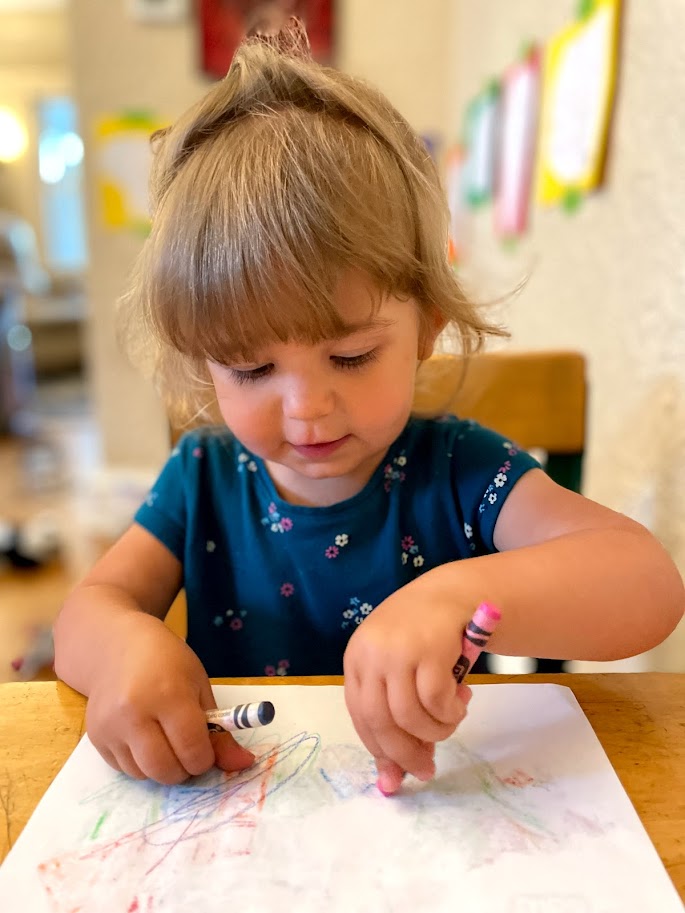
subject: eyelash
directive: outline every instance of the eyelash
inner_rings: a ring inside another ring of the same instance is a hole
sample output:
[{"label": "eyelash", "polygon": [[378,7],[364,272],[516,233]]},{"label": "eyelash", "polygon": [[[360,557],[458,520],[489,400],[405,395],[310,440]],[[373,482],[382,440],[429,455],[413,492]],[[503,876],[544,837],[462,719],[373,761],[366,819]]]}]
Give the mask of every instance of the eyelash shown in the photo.
[{"label": "eyelash", "polygon": [[[372,349],[371,351],[357,356],[348,357],[340,356],[330,356],[333,362],[340,370],[357,370],[374,361],[377,359],[377,349]],[[232,377],[238,384],[255,383],[265,378],[270,375],[273,365],[267,364],[251,370],[241,370],[229,368]]]}]

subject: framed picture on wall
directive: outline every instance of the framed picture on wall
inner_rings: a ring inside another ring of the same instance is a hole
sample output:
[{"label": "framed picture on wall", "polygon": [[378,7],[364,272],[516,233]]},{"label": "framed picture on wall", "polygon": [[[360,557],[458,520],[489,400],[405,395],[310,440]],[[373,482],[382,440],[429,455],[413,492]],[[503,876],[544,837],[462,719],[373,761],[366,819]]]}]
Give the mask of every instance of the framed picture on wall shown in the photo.
[{"label": "framed picture on wall", "polygon": [[199,0],[199,9],[201,40],[201,67],[206,74],[221,79],[228,71],[237,46],[247,33],[254,30],[277,32],[290,16],[297,16],[305,23],[314,57],[322,63],[330,62],[333,52],[333,38],[334,0]]},{"label": "framed picture on wall", "polygon": [[547,44],[543,69],[543,94],[538,161],[537,194],[540,203],[550,205],[561,204],[570,212],[576,208],[581,198],[601,186],[604,179],[618,77],[622,10],[623,0],[595,0],[582,8],[579,19],[559,32]]},{"label": "framed picture on wall", "polygon": [[155,23],[169,23],[182,21],[188,16],[190,8],[190,0],[128,0],[128,8],[130,17],[137,21]]},{"label": "framed picture on wall", "polygon": [[536,148],[539,107],[542,53],[539,47],[533,45],[522,59],[508,68],[502,79],[501,121],[499,151],[496,164],[494,224],[496,232],[501,238],[510,238],[522,235],[527,227]]}]

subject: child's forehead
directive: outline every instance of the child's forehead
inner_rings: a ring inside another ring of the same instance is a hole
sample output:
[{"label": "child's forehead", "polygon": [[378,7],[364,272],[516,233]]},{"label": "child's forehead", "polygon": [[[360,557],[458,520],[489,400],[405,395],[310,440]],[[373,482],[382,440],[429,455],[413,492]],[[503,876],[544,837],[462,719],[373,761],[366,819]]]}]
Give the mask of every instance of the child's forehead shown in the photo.
[{"label": "child's forehead", "polygon": [[234,355],[245,361],[260,360],[260,356],[284,346],[315,349],[336,344],[363,345],[371,344],[385,331],[395,323],[391,318],[372,317],[354,322],[341,323],[339,328],[334,332],[302,335],[295,333],[285,337],[264,333],[248,342]]}]

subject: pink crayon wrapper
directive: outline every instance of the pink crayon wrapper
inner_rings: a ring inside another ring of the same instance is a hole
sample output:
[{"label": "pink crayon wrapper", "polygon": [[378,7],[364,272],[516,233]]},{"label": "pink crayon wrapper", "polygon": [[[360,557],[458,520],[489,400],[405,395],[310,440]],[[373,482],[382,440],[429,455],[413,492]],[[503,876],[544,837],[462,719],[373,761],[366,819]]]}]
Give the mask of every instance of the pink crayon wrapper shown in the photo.
[{"label": "pink crayon wrapper", "polygon": [[453,668],[453,672],[458,682],[461,682],[486,645],[490,637],[501,618],[501,612],[494,605],[484,602],[477,607],[472,618],[467,625],[462,640],[461,656]]}]

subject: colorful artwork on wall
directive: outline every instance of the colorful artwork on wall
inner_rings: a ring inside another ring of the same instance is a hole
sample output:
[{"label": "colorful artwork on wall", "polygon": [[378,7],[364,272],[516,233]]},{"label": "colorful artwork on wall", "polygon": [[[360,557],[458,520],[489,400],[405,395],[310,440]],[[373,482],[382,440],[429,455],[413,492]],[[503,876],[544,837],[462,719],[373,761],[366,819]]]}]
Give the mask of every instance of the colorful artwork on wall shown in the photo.
[{"label": "colorful artwork on wall", "polygon": [[498,81],[494,80],[471,103],[466,111],[464,127],[464,144],[467,151],[467,156],[464,168],[464,191],[467,202],[475,208],[490,201],[493,197],[499,125],[499,105],[501,88]]},{"label": "colorful artwork on wall", "polygon": [[290,16],[298,16],[306,26],[314,58],[322,62],[330,62],[333,51],[333,0],[199,0],[199,17],[201,36],[201,66],[205,73],[216,78],[222,78],[229,69],[236,48],[245,35],[254,30],[277,31]]},{"label": "colorful artwork on wall", "polygon": [[534,168],[539,110],[541,63],[541,49],[534,46],[528,49],[524,57],[505,72],[502,83],[500,145],[497,161],[496,191],[494,216],[496,233],[501,237],[508,238],[519,236],[527,230],[531,187]]},{"label": "colorful artwork on wall", "polygon": [[152,157],[150,138],[154,131],[164,126],[163,122],[148,112],[128,111],[103,117],[96,124],[97,155],[96,160],[96,176],[103,222],[110,229],[131,231],[144,235],[149,234],[150,220],[148,205],[148,181]]},{"label": "colorful artwork on wall", "polygon": [[562,203],[568,209],[575,208],[582,197],[602,184],[617,80],[619,40],[622,0],[584,0],[580,9],[579,19],[564,29],[547,43],[544,66],[544,84],[537,189],[538,200],[544,204]]}]

